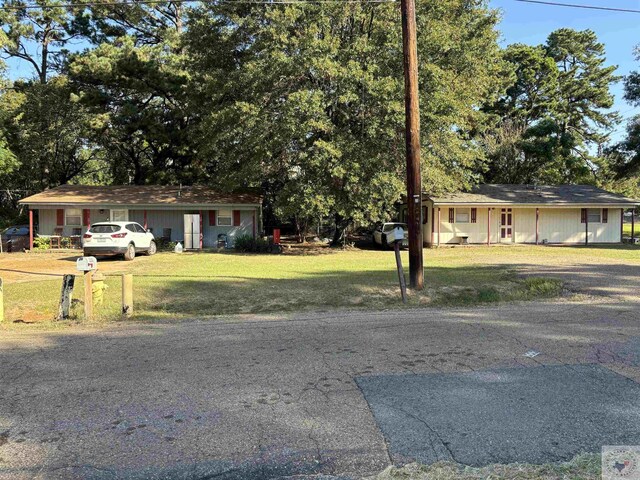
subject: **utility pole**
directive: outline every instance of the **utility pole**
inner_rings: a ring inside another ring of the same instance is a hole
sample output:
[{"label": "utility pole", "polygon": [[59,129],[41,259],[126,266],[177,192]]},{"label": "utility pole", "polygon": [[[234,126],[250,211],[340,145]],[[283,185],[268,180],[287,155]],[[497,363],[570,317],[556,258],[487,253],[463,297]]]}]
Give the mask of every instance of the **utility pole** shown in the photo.
[{"label": "utility pole", "polygon": [[417,34],[415,4],[415,0],[401,0],[401,4],[403,39],[403,56],[405,87],[405,99],[406,121],[405,133],[406,141],[407,185],[408,222],[409,248],[409,267],[410,287],[419,290],[423,288],[423,237],[421,217],[422,203],[422,196],[420,162],[420,126],[418,86]]}]

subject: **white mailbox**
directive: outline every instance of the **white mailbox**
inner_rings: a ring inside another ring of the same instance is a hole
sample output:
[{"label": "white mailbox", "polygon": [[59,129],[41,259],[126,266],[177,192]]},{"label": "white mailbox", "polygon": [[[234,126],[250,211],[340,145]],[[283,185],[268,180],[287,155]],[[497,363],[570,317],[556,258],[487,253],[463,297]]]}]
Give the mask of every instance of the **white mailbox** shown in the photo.
[{"label": "white mailbox", "polygon": [[403,241],[405,238],[405,232],[403,228],[401,227],[395,227],[393,231],[393,240],[397,242],[398,241]]},{"label": "white mailbox", "polygon": [[77,259],[76,263],[76,267],[78,271],[83,271],[85,272],[90,271],[97,270],[97,259],[94,257],[88,256],[90,257],[81,257]]}]

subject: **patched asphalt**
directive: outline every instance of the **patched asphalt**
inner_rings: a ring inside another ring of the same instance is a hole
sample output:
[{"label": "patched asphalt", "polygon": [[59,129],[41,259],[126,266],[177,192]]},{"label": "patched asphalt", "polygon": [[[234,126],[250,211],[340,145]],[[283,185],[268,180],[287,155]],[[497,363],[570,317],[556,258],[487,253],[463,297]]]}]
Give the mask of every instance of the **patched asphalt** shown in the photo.
[{"label": "patched asphalt", "polygon": [[[593,451],[595,438],[608,442],[615,435],[626,435],[636,443],[640,371],[640,303],[609,297],[602,300],[540,302],[457,309],[431,309],[365,312],[303,313],[286,316],[257,316],[177,323],[115,324],[94,328],[77,327],[50,331],[2,331],[0,341],[0,479],[126,478],[253,479],[324,475],[328,478],[356,478],[377,473],[390,464],[408,462],[411,455],[454,452],[455,460],[476,464],[503,459],[554,461],[582,448]],[[413,414],[415,420],[402,419],[407,429],[390,434],[377,411],[376,395]],[[425,389],[449,384],[459,397],[436,395],[428,405],[449,423],[435,426],[425,414]],[[500,439],[500,448],[488,449],[489,438],[503,431],[509,434]],[[510,382],[488,382],[492,375],[507,375]],[[409,379],[438,382],[410,387]],[[475,439],[475,449],[460,448],[468,438]],[[599,438],[594,433],[604,420],[610,420]],[[533,359],[523,356],[530,349],[541,353]],[[432,441],[436,431],[448,444]],[[405,386],[389,387],[400,378]],[[472,389],[462,387],[475,378]],[[523,444],[532,448],[521,456]]]},{"label": "patched asphalt", "polygon": [[598,365],[563,365],[530,368],[492,369],[479,372],[455,374],[387,375],[362,377],[357,380],[387,440],[392,456],[398,460],[417,461],[428,464],[443,460],[474,466],[516,462],[539,463],[568,460],[580,453],[601,451],[603,445],[640,445],[640,384]]}]

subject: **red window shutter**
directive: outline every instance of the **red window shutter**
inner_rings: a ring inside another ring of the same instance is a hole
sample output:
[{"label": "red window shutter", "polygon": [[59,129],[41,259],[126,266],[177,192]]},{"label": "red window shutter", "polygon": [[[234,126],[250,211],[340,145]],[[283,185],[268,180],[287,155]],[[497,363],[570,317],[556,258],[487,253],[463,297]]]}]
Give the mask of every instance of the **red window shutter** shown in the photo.
[{"label": "red window shutter", "polygon": [[608,208],[604,208],[602,211],[602,223],[608,223]]},{"label": "red window shutter", "polygon": [[209,210],[209,226],[215,226],[216,224],[216,210]]},{"label": "red window shutter", "polygon": [[581,223],[586,223],[587,219],[587,210],[586,208],[582,208],[581,211]]},{"label": "red window shutter", "polygon": [[86,226],[90,226],[90,210],[88,209],[83,209],[83,225]]},{"label": "red window shutter", "polygon": [[233,222],[234,226],[240,226],[241,222],[241,219],[240,210],[234,210],[233,213]]},{"label": "red window shutter", "polygon": [[454,208],[449,208],[449,223],[454,223]]},{"label": "red window shutter", "polygon": [[477,208],[472,208],[471,211],[471,223],[477,223]]},{"label": "red window shutter", "polygon": [[64,224],[65,219],[64,216],[64,209],[57,209],[56,214],[56,226],[63,226]]}]

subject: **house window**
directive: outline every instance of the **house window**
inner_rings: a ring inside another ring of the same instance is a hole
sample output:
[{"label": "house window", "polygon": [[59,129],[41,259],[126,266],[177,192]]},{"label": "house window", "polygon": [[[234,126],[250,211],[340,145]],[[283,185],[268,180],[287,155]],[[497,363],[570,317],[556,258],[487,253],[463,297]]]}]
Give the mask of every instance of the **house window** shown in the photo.
[{"label": "house window", "polygon": [[82,209],[65,209],[65,225],[74,226],[82,226]]},{"label": "house window", "polygon": [[128,210],[124,209],[113,209],[110,213],[110,221],[128,221]]},{"label": "house window", "polygon": [[601,221],[601,210],[599,209],[588,209],[588,222],[591,223],[600,223]]},{"label": "house window", "polygon": [[232,210],[228,209],[222,209],[218,211],[217,225],[222,226],[231,226],[232,224]]},{"label": "house window", "polygon": [[455,221],[457,223],[470,223],[470,216],[471,218],[470,208],[457,208],[456,210]]}]

